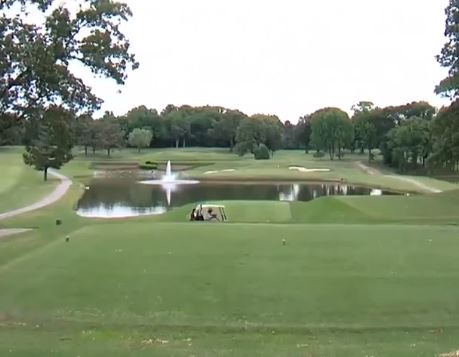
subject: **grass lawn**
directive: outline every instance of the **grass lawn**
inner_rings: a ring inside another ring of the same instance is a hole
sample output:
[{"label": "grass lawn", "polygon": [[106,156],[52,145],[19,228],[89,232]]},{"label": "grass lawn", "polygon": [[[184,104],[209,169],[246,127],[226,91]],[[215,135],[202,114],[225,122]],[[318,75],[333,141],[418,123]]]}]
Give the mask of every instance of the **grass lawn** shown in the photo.
[{"label": "grass lawn", "polygon": [[[227,355],[424,356],[432,356],[458,347],[459,325],[457,249],[459,230],[455,227],[423,227],[382,225],[320,226],[251,224],[216,225],[125,223],[89,225],[72,233],[70,244],[58,239],[19,260],[14,260],[0,267],[0,303],[3,319],[0,328],[0,355],[23,356],[45,355],[54,349],[59,356],[97,356],[104,350],[112,355]],[[281,239],[286,239],[288,245],[282,246]]]},{"label": "grass lawn", "polygon": [[[0,241],[0,356],[26,357],[33,356],[300,356],[363,356],[421,356],[432,357],[459,349],[459,269],[457,263],[459,244],[459,192],[450,191],[438,194],[392,197],[326,197],[305,203],[225,201],[230,224],[195,224],[185,222],[192,205],[179,208],[161,216],[109,221],[84,219],[76,216],[72,208],[82,192],[80,182],[92,178],[91,163],[105,159],[99,154],[94,157],[78,157],[62,170],[76,181],[67,196],[52,206],[1,222],[0,228],[34,228],[33,232]],[[239,158],[222,150],[156,150],[138,154],[128,149],[116,154],[110,161],[144,162],[148,160],[207,161],[209,166],[197,167],[185,172],[189,176],[202,178],[256,180],[272,179],[284,180],[339,179],[410,191],[411,184],[382,175],[368,175],[355,165],[356,156],[340,162],[317,160],[300,152],[279,152],[273,161],[256,162],[249,158]],[[290,164],[312,168],[332,168],[330,173],[308,174],[287,170]],[[458,186],[424,177],[422,183],[446,190],[451,190]],[[13,173],[9,173],[9,187],[16,184]],[[209,175],[205,171],[236,170]],[[60,227],[55,224],[56,218],[64,222]]]},{"label": "grass lawn", "polygon": [[19,208],[35,202],[42,198],[52,191],[56,186],[58,181],[50,177],[48,182],[43,182],[43,177],[42,173],[36,171],[32,168],[25,165],[22,160],[22,152],[20,148],[2,148],[0,150],[0,213]]}]

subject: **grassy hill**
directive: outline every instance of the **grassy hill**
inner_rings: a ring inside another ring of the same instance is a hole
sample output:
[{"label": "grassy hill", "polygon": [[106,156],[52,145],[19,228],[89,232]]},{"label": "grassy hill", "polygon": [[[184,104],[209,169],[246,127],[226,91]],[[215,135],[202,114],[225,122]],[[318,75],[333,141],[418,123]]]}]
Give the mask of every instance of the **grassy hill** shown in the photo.
[{"label": "grassy hill", "polygon": [[57,181],[50,177],[48,182],[43,182],[42,174],[25,165],[22,159],[22,150],[18,148],[8,148],[0,147],[0,213],[19,208],[37,201],[53,190],[57,186]]}]

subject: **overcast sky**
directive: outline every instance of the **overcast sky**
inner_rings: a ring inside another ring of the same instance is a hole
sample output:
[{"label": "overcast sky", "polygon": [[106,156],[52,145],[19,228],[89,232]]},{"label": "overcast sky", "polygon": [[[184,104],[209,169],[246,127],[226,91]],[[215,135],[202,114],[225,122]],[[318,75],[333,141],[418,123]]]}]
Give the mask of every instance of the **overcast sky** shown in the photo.
[{"label": "overcast sky", "polygon": [[134,106],[143,105],[160,110],[170,103],[177,105],[219,105],[230,108],[237,108],[249,114],[259,113],[276,114],[283,120],[297,121],[298,117],[326,106],[336,106],[348,111],[353,104],[362,100],[369,100],[380,106],[404,104],[411,101],[426,100],[438,106],[446,102],[433,93],[435,85],[445,76],[445,70],[440,68],[435,59],[445,41],[443,34],[447,0],[243,0],[124,0],[130,5],[134,15],[125,28],[141,67],[131,75],[120,95],[117,86],[107,81],[90,81],[96,91],[105,101],[103,109],[122,114]]}]

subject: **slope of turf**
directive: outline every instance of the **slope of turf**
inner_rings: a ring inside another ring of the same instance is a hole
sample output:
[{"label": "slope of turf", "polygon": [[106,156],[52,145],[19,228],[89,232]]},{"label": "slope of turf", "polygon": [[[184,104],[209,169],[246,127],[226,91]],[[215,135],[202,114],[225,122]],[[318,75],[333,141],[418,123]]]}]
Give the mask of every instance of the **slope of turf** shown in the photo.
[{"label": "slope of turf", "polygon": [[305,223],[309,224],[324,223],[360,223],[377,221],[362,210],[357,207],[354,207],[348,204],[346,200],[340,200],[333,197],[324,197],[308,202],[294,202],[290,203],[291,207],[292,217],[291,223]]},{"label": "slope of turf", "polygon": [[[457,251],[459,247],[459,229],[454,227],[372,226],[322,226],[246,224],[216,225],[125,223],[95,225],[80,229],[72,235],[69,244],[59,239],[18,260],[14,260],[0,267],[0,340],[0,355],[23,356],[43,355],[52,348],[58,348],[60,356],[97,355],[106,347],[117,355],[147,355],[152,352],[161,355],[292,355],[387,356],[391,355],[430,356],[453,349],[459,326]],[[172,341],[164,345],[155,339]],[[286,238],[287,246],[280,244]]]},{"label": "slope of turf", "polygon": [[16,148],[0,148],[0,213],[20,208],[37,201],[53,190],[56,186],[58,181],[50,178],[48,182],[43,182],[42,174],[25,165],[23,162],[20,149]]},{"label": "slope of turf", "polygon": [[[357,224],[390,223],[413,224],[444,224],[459,225],[459,191],[454,190],[439,194],[402,196],[384,196],[380,197],[354,196],[343,197],[339,196],[322,197],[309,202],[242,201],[221,201],[213,203],[225,205],[229,223],[277,223],[300,224]],[[186,222],[194,205],[190,204],[173,210],[163,215],[138,219],[140,221],[150,220],[157,222]]]},{"label": "slope of turf", "polygon": [[218,203],[225,205],[225,211],[228,217],[229,222],[242,223],[287,223],[291,221],[291,217],[290,204],[287,202],[263,201],[222,201]]}]

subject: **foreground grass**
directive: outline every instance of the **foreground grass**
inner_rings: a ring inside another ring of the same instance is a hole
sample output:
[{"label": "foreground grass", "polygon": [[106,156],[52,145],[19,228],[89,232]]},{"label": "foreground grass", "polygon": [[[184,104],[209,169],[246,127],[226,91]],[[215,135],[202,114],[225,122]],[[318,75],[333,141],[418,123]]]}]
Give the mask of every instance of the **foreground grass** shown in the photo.
[{"label": "foreground grass", "polygon": [[[96,356],[105,348],[117,355],[147,355],[154,352],[160,355],[269,355],[412,356],[430,356],[457,348],[459,321],[456,252],[459,247],[459,229],[454,227],[370,226],[236,225],[214,225],[125,223],[92,225],[73,232],[70,244],[58,239],[22,259],[12,261],[0,267],[0,315],[4,317],[0,330],[0,356],[12,349],[12,356],[41,356],[56,346],[61,356],[74,355]],[[141,342],[150,339],[170,340],[168,344]],[[286,239],[288,245],[282,246],[281,239]]]}]

